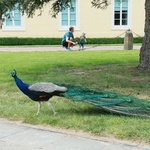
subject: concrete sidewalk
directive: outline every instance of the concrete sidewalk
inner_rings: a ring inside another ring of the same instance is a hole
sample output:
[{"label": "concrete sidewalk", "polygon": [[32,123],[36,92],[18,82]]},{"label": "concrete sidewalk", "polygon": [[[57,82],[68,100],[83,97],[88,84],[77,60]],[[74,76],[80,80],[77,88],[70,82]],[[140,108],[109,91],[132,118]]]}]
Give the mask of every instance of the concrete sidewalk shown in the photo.
[{"label": "concrete sidewalk", "polygon": [[[12,46],[14,47],[10,46],[12,47],[0,47],[0,52],[13,52],[28,51],[26,52],[35,51],[66,51],[66,52],[68,51],[64,48],[60,46],[34,46],[36,47],[32,46]],[[84,51],[102,50],[123,50],[123,46],[110,46],[96,45],[98,46],[94,45],[96,46],[86,46]],[[135,46],[137,45],[133,46],[134,51],[135,50],[138,50],[142,47],[140,46]],[[78,46],[76,46],[72,48],[72,51],[79,51],[79,50]]]},{"label": "concrete sidewalk", "polygon": [[88,135],[89,134],[77,133],[73,132],[64,130],[38,126],[28,125],[29,124],[24,124],[17,122],[9,121],[4,119],[0,119],[0,150],[150,150],[150,145],[141,145],[133,143],[114,140],[106,138],[99,138]]}]

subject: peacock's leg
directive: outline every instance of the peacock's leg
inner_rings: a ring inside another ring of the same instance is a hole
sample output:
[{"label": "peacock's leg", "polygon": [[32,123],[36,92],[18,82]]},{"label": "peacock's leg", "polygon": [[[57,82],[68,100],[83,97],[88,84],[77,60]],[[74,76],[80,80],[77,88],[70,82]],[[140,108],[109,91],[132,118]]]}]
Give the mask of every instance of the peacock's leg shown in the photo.
[{"label": "peacock's leg", "polygon": [[41,102],[39,100],[38,105],[38,110],[36,114],[37,116],[40,112],[40,110],[42,106]]},{"label": "peacock's leg", "polygon": [[57,115],[57,113],[52,106],[52,104],[48,101],[47,100],[47,105],[51,108],[55,116],[56,113]]}]

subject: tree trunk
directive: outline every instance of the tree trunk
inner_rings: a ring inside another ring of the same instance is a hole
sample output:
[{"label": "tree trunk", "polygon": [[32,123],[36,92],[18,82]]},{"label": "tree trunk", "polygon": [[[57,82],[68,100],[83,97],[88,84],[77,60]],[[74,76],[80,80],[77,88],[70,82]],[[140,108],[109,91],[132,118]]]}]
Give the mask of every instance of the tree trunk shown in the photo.
[{"label": "tree trunk", "polygon": [[143,40],[142,46],[140,50],[140,61],[139,68],[142,69],[150,71],[150,0],[146,0],[145,3],[145,26],[144,30],[145,34]]},{"label": "tree trunk", "polygon": [[0,29],[2,29],[2,23],[3,23],[1,19],[0,20]]}]

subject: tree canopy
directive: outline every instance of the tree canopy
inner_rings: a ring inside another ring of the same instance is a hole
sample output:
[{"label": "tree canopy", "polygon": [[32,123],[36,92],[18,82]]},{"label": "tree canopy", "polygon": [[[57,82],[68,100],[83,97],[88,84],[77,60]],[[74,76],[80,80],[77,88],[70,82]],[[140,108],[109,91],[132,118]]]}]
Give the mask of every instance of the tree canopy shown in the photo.
[{"label": "tree canopy", "polygon": [[[50,13],[52,17],[57,17],[58,13],[60,12],[67,7],[72,7],[72,0],[24,0],[26,1],[22,0],[0,0],[0,15],[2,19],[2,15],[9,9],[11,10],[16,2],[17,3],[18,3],[23,14],[26,13],[28,17],[32,17],[35,13],[36,10],[40,10],[40,13],[42,13],[43,7],[47,4],[49,3],[50,5]],[[91,3],[93,7],[100,8],[102,9],[107,7],[109,4],[109,0],[91,0]]]}]

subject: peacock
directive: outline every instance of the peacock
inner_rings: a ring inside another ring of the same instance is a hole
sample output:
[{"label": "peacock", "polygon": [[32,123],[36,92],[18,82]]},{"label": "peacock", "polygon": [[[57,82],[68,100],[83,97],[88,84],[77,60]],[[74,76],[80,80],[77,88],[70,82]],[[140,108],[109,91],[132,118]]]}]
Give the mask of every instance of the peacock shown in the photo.
[{"label": "peacock", "polygon": [[34,83],[36,84],[30,84],[32,85],[23,82],[20,78],[17,77],[17,73],[15,69],[11,72],[11,75],[14,79],[16,83],[16,84],[21,91],[31,99],[34,101],[38,102],[38,110],[36,114],[38,115],[40,112],[41,106],[42,108],[42,103],[40,102],[47,102],[48,105],[52,110],[55,115],[57,113],[54,109],[52,105],[49,101],[50,98],[54,96],[63,96],[62,93],[66,92],[68,89],[65,87],[56,85],[56,84],[44,82]]},{"label": "peacock", "polygon": [[12,77],[14,77],[16,83],[20,90],[30,98],[35,101],[39,102],[37,114],[39,114],[41,106],[41,101],[46,101],[53,111],[54,115],[56,113],[51,104],[51,103],[47,101],[53,96],[61,96],[72,100],[76,102],[84,102],[89,104],[95,107],[106,110],[106,111],[112,113],[110,114],[115,114],[133,116],[146,117],[150,118],[150,101],[138,99],[131,96],[119,94],[102,90],[90,89],[90,88],[73,85],[66,84],[60,83],[48,83],[44,82],[36,83],[31,85],[24,83],[17,77],[16,72],[14,69],[11,73]]}]

